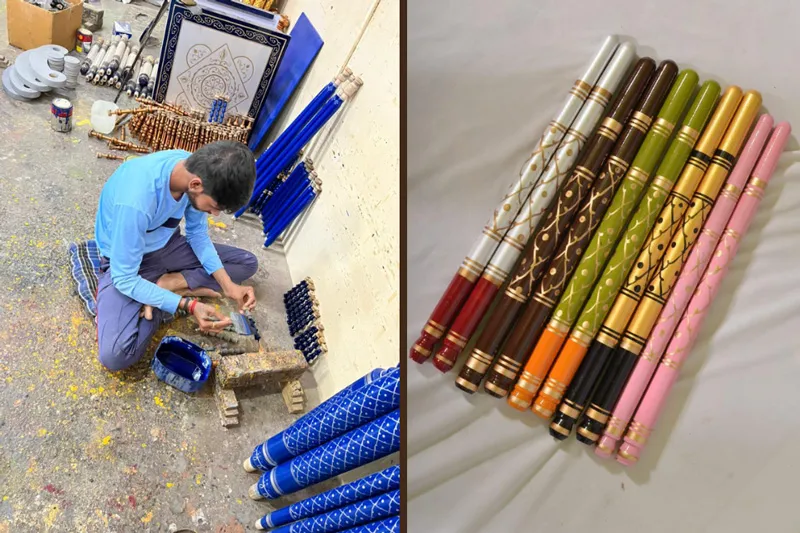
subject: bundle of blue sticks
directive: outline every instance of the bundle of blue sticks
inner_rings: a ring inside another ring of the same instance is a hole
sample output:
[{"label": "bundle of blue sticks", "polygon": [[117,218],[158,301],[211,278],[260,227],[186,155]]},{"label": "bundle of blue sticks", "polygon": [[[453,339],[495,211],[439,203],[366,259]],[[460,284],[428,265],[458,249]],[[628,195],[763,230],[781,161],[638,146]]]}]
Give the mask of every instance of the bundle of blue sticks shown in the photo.
[{"label": "bundle of blue sticks", "polygon": [[322,333],[324,329],[320,322],[319,303],[314,293],[314,282],[309,278],[305,278],[284,294],[284,301],[287,323],[291,335],[295,337],[294,348],[301,351],[309,364],[313,363],[320,355],[327,352],[327,347]]},{"label": "bundle of blue sticks", "polygon": [[236,219],[248,211],[259,216],[263,224],[264,248],[269,247],[316,198],[321,192],[321,181],[314,170],[310,159],[301,160],[304,148],[355,93],[363,83],[359,77],[345,75],[344,71],[322,89],[292,122],[256,160],[256,181],[253,193],[248,203],[235,213]]}]

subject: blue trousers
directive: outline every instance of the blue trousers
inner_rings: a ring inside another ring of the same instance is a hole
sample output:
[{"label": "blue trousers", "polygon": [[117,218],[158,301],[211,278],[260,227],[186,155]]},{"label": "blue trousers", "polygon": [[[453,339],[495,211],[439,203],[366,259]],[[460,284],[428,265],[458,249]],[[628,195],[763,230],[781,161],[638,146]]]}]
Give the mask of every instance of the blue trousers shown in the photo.
[{"label": "blue trousers", "polygon": [[[152,320],[138,317],[143,305],[119,292],[112,283],[107,260],[102,259],[102,271],[98,281],[97,306],[97,336],[99,361],[109,370],[116,371],[127,368],[139,361],[144,354],[154,334],[164,319],[169,318],[169,314],[154,308]],[[154,283],[164,274],[178,272],[183,275],[190,289],[205,288],[220,291],[220,286],[213,277],[207,274],[180,230],[177,229],[164,248],[144,255],[138,273],[145,279]],[[231,246],[216,244],[215,247],[227,273],[235,283],[241,283],[254,275],[258,266],[257,258],[250,252]]]}]

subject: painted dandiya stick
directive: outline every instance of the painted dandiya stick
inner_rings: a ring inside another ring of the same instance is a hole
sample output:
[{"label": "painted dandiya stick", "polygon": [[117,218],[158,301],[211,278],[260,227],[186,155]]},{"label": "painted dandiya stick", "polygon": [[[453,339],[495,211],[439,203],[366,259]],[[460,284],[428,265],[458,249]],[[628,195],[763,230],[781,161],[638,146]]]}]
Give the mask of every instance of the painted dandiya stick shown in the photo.
[{"label": "painted dandiya stick", "polygon": [[272,437],[256,448],[250,458],[250,466],[264,471],[274,467],[325,443],[347,432],[399,408],[400,398],[399,367],[394,367],[374,382],[358,390],[354,391],[339,401],[328,404],[323,409],[315,409],[313,416],[304,417],[285,430]]},{"label": "painted dandiya stick", "polygon": [[760,117],[749,138],[697,239],[682,269],[674,289],[665,303],[646,345],[637,360],[595,450],[596,455],[607,458],[612,455],[656,368],[710,260],[721,234],[731,215],[771,131],[774,122],[772,116],[764,114]]},{"label": "painted dandiya stick", "polygon": [[591,398],[591,403],[579,421],[576,438],[585,444],[594,444],[599,438],[621,393],[666,301],[672,292],[681,270],[692,249],[724,183],[733,167],[737,156],[758,114],[762,101],[761,95],[755,90],[746,92],[726,132],[690,202],[660,261],[655,274],[647,283],[643,283],[644,294],[626,327],[613,332],[624,332],[618,338],[618,347],[610,357],[605,374]]},{"label": "painted dandiya stick", "polygon": [[371,474],[347,484],[334,488],[267,514],[257,522],[258,529],[268,529],[278,527],[299,520],[323,513],[391,491],[399,489],[400,485],[400,466],[395,465],[378,472]]},{"label": "painted dandiya stick", "polygon": [[460,310],[489,261],[546,168],[617,48],[619,41],[617,36],[611,35],[606,38],[584,73],[575,82],[569,92],[563,106],[542,134],[535,148],[520,172],[519,179],[509,187],[506,194],[485,225],[481,235],[465,258],[431,314],[419,337],[410,351],[410,358],[418,363],[423,363],[430,357],[434,345],[442,338]]},{"label": "painted dandiya stick", "polygon": [[[600,79],[596,85],[538,181],[534,186],[527,201],[516,217],[494,253],[480,278],[453,322],[434,358],[433,365],[442,372],[449,371],[477,327],[495,295],[511,273],[518,258],[541,221],[546,224],[545,215],[561,187],[566,181],[585,144],[603,115],[613,95],[622,84],[635,56],[635,50],[632,44],[626,42],[620,45]],[[594,176],[589,174],[585,178],[593,180]]]},{"label": "painted dandiya stick", "polygon": [[[603,174],[592,191],[592,195],[581,209],[581,213],[551,264],[518,326],[525,331],[526,341],[519,362],[525,366],[521,374],[518,367],[514,375],[520,375],[520,379],[509,396],[508,402],[512,407],[522,410],[529,408],[536,392],[551,366],[557,352],[550,352],[546,358],[534,350],[547,325],[553,311],[578,264],[581,260],[609,207],[620,208],[613,200],[620,185],[637,178],[646,182],[647,175],[643,174],[639,166],[629,167],[641,146],[656,115],[677,78],[677,82],[665,109],[676,117],[683,111],[690,93],[696,84],[697,75],[684,73],[678,78],[678,66],[673,61],[664,61],[659,68],[637,110],[604,166]],[[662,117],[658,118],[652,131],[660,132],[665,145],[673,124]],[[514,381],[505,379],[494,384],[509,392]],[[583,276],[589,276],[589,268],[583,268]],[[675,103],[675,94],[684,96]],[[645,184],[638,182],[639,190]],[[589,247],[587,253],[594,253]]]},{"label": "painted dandiya stick", "polygon": [[262,474],[258,482],[249,488],[249,496],[253,499],[273,499],[289,494],[369,463],[398,451],[400,446],[400,418],[399,409],[387,414],[290,460]]},{"label": "painted dandiya stick", "polygon": [[[702,131],[684,125],[677,134],[668,154],[660,166],[636,212],[628,223],[624,233],[590,293],[558,357],[565,357],[578,361],[577,368],[550,426],[550,434],[561,441],[567,437],[590,396],[610,354],[614,350],[605,343],[615,344],[614,340],[601,332],[597,339],[593,342],[605,320],[617,316],[608,313],[633,267],[659,261],[663,251],[689,201],[741,100],[742,90],[734,86],[726,90],[707,125]],[[636,295],[641,289],[639,277],[628,278],[629,292]],[[705,104],[713,107],[713,99],[708,99]]]},{"label": "painted dandiya stick", "polygon": [[[642,97],[655,70],[655,62],[649,58],[642,58],[636,64],[616,102],[586,145],[570,175],[558,192],[558,196],[550,206],[543,220],[530,239],[505,291],[456,380],[456,386],[467,392],[475,392],[478,386],[504,341],[510,335],[508,343],[514,346],[524,346],[525,340],[518,337],[528,337],[527,311],[530,307],[529,301],[540,280],[544,276],[557,248],[565,238],[585,199],[605,176],[603,164],[615,145],[636,105],[643,101]],[[519,366],[513,357],[519,353],[518,349],[507,349],[491,369],[486,388],[493,393],[506,389],[504,381],[515,378]]]},{"label": "painted dandiya stick", "polygon": [[[394,490],[389,492],[316,516],[274,529],[272,533],[327,533],[340,532],[349,528],[399,515],[400,509],[400,490]],[[255,528],[261,529],[258,521]]]},{"label": "painted dandiya stick", "polygon": [[[644,139],[616,189],[609,203],[607,195],[601,198],[599,212],[591,221],[587,235],[565,250],[568,271],[556,287],[561,292],[548,298],[557,303],[548,323],[542,326],[542,332],[509,398],[509,404],[518,409],[530,408],[536,397],[534,413],[546,418],[552,416],[577,367],[575,360],[557,357],[569,331],[616,244],[636,210],[651,176],[667,147],[674,128],[686,108],[697,85],[698,77],[694,71],[684,70],[679,74],[656,119]],[[687,114],[687,125],[691,119],[701,124],[693,124],[701,129],[709,115],[719,91],[718,86],[703,100],[705,86]],[[687,146],[681,158],[681,164],[685,161],[691,147]],[[669,152],[665,161],[673,159],[676,153],[675,148]],[[582,256],[574,248],[585,250]],[[699,109],[706,111],[698,116]],[[701,109],[700,102],[707,104]]]},{"label": "painted dandiya stick", "polygon": [[747,232],[763,197],[765,189],[773,175],[780,157],[791,132],[791,127],[786,121],[777,125],[748,182],[719,240],[706,271],[690,301],[635,413],[626,433],[617,456],[617,461],[628,466],[637,461],[655,426],[664,405],[679,374],[679,368],[689,355],[703,325],[706,316],[744,236]]},{"label": "painted dandiya stick", "polygon": [[86,57],[83,60],[80,66],[80,74],[85,76],[88,72],[100,51],[104,43],[104,39],[101,37],[97,37],[94,41],[90,50]]},{"label": "painted dandiya stick", "polygon": [[377,521],[342,531],[342,533],[400,533],[400,520],[399,516],[394,516],[386,519]]}]

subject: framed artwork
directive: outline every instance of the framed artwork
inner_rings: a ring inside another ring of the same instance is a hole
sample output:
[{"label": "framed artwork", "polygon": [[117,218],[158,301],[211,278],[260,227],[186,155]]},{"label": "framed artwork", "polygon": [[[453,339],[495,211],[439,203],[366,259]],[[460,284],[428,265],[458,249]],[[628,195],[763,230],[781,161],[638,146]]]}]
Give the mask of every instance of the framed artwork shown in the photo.
[{"label": "framed artwork", "polygon": [[227,111],[256,118],[272,86],[273,80],[283,59],[290,37],[272,28],[274,15],[265,11],[263,16],[238,7],[235,3],[222,3],[200,0],[191,8],[182,4],[179,0],[171,0],[160,58],[160,66],[154,97],[159,102],[173,102],[192,109],[210,109],[212,100],[220,96],[229,98]]}]

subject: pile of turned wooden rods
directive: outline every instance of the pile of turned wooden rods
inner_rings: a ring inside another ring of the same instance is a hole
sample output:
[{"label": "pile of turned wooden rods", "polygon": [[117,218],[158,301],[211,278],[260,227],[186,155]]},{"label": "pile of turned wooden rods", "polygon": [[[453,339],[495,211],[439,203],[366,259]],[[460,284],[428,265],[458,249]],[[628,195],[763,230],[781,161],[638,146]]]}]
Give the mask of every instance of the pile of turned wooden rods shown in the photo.
[{"label": "pile of turned wooden rods", "polygon": [[219,122],[209,122],[208,111],[187,110],[177,104],[159,103],[151,99],[135,98],[142,106],[133,109],[119,110],[110,113],[120,116],[130,115],[131,117],[127,125],[131,135],[138,139],[140,143],[153,151],[172,149],[182,149],[192,152],[206,144],[222,140],[233,140],[246,143],[254,122],[252,117],[230,114]]}]

